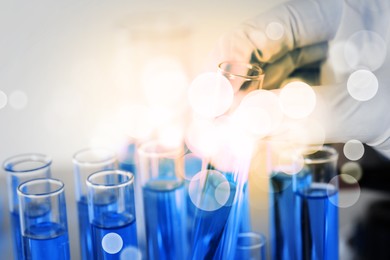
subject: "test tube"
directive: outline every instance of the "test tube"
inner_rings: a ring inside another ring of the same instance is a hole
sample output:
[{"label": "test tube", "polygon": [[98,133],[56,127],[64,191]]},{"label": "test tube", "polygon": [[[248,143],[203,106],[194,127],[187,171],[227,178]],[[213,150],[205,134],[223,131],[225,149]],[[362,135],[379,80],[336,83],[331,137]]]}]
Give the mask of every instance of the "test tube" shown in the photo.
[{"label": "test tube", "polygon": [[318,149],[308,148],[302,151],[304,163],[303,168],[299,173],[294,175],[293,180],[293,187],[295,195],[295,219],[296,223],[295,242],[298,260],[303,259],[330,260],[338,259],[338,209],[337,205],[338,199],[338,185],[336,176],[337,174],[337,166],[338,154],[336,150],[329,146],[324,146]]},{"label": "test tube", "polygon": [[25,182],[19,186],[18,191],[20,218],[21,230],[23,239],[22,248],[24,259],[32,260],[49,259],[67,260],[70,259],[70,254],[68,234],[64,185],[60,180],[44,178],[46,179],[36,179]]},{"label": "test tube", "polygon": [[75,193],[78,213],[79,233],[81,259],[87,260],[88,259],[92,259],[92,242],[91,231],[89,221],[88,207],[87,196],[88,196],[86,182],[88,176],[92,173],[103,170],[115,169],[116,157],[115,153],[110,150],[103,148],[86,148],[75,153],[73,157],[73,162],[75,186]]},{"label": "test tube", "polygon": [[295,207],[295,201],[293,189],[293,175],[299,172],[301,168],[301,163],[300,156],[297,155],[297,146],[289,142],[283,141],[278,141],[274,140],[267,143],[267,169],[269,176],[269,213],[270,223],[269,227],[271,252],[270,253],[272,260],[296,259],[296,249],[295,245],[296,239],[295,215],[293,214]]},{"label": "test tube", "polygon": [[39,178],[49,178],[51,175],[50,168],[52,160],[47,155],[31,153],[32,154],[25,154],[17,155],[4,161],[3,167],[7,175],[8,196],[9,200],[9,207],[11,223],[11,231],[13,238],[13,254],[15,259],[23,259],[22,251],[20,250],[22,247],[22,241],[19,214],[19,202],[17,194],[17,189],[20,184],[26,181]]},{"label": "test tube", "polygon": [[182,147],[169,147],[155,141],[149,141],[140,145],[138,152],[138,158],[139,164],[138,171],[138,175],[142,188],[144,213],[145,219],[146,240],[148,259],[186,259],[187,249],[186,200],[185,191],[185,187],[183,179],[184,167],[184,153]]},{"label": "test tube", "polygon": [[118,170],[107,170],[94,173],[87,178],[88,194],[89,221],[91,225],[92,233],[93,259],[141,259],[141,252],[138,250],[134,196],[134,189],[133,185],[134,177],[132,173]]},{"label": "test tube", "polygon": [[266,260],[266,239],[264,235],[260,233],[254,232],[245,232],[238,235],[237,243],[235,255],[235,260]]}]

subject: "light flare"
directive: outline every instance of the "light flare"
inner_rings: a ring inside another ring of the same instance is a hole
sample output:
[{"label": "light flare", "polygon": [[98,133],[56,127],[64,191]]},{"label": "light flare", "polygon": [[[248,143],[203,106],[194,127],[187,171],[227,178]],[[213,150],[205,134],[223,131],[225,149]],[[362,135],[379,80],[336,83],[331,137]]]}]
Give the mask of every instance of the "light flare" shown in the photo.
[{"label": "light flare", "polygon": [[301,119],[309,116],[313,111],[315,107],[316,103],[316,96],[312,88],[307,84],[303,82],[298,81],[294,81],[289,83],[281,90],[279,98],[281,103],[282,109],[285,115],[293,119]]},{"label": "light flare", "polygon": [[195,78],[192,82],[189,88],[188,95],[190,104],[194,112],[204,117],[213,118],[221,115],[228,111],[231,106],[233,102],[234,95],[233,88],[229,80],[225,77],[219,73],[208,72],[200,75]]}]

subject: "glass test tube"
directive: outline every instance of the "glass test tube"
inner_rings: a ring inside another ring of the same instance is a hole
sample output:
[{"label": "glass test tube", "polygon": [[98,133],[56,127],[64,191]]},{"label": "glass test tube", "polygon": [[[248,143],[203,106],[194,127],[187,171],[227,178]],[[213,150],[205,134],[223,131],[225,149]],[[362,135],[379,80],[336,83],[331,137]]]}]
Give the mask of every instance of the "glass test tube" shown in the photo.
[{"label": "glass test tube", "polygon": [[133,182],[134,178],[133,174],[128,172],[117,170],[107,170],[94,173],[89,176],[87,180],[88,192],[88,197],[89,219],[92,231],[92,237],[93,259],[141,259],[141,254],[137,247],[137,237]]},{"label": "glass test tube", "polygon": [[[250,230],[249,206],[244,206],[249,204],[248,197],[244,194],[248,192],[246,184],[248,177],[250,161],[252,154],[252,147],[247,142],[245,136],[242,141],[242,152],[238,153],[234,151],[227,151],[228,155],[233,155],[234,160],[228,170],[216,164],[212,159],[208,167],[202,174],[203,175],[199,191],[199,200],[194,219],[193,234],[191,244],[191,259],[213,258],[220,259],[232,259],[234,255],[237,237],[240,230]],[[229,112],[233,111],[239,104],[241,100],[248,92],[261,88],[264,75],[263,71],[258,66],[241,62],[236,62],[226,61],[219,64],[218,68],[218,72],[229,80],[232,85],[235,92],[235,98],[233,103]],[[232,158],[221,158],[217,158],[221,161],[228,161]],[[216,191],[217,197],[213,192]]]},{"label": "glass test tube", "polygon": [[224,76],[229,80],[233,87],[235,94],[233,103],[230,110],[234,110],[239,104],[242,98],[250,92],[254,90],[261,89],[263,84],[264,76],[264,72],[259,66],[242,62],[232,61],[223,61],[218,66],[218,72]]},{"label": "glass test tube", "polygon": [[334,148],[328,146],[324,146],[318,150],[313,150],[307,149],[302,152],[304,162],[303,169],[297,174],[293,176],[293,187],[295,195],[295,219],[297,229],[295,235],[295,242],[298,260],[303,259],[330,260],[338,259],[338,183],[336,179],[338,154]]},{"label": "glass test tube", "polygon": [[270,177],[269,180],[269,201],[270,207],[269,214],[270,224],[269,228],[270,235],[271,259],[275,260],[296,259],[295,244],[296,239],[295,226],[295,215],[293,214],[295,207],[294,195],[292,181],[293,183],[293,174],[296,174],[300,169],[300,157],[296,155],[296,148],[292,143],[281,141],[273,141],[267,143],[267,170]]},{"label": "glass test tube", "polygon": [[19,202],[17,194],[17,189],[20,184],[26,181],[39,178],[48,178],[51,176],[50,167],[52,162],[51,158],[45,155],[31,153],[33,154],[25,154],[17,155],[6,160],[3,165],[4,169],[7,174],[7,180],[9,203],[9,207],[11,223],[11,231],[13,238],[13,254],[15,259],[23,259],[22,251],[20,250],[22,247],[21,232],[19,216]]},{"label": "glass test tube", "polygon": [[36,179],[25,182],[19,186],[18,191],[20,217],[20,221],[23,240],[22,245],[22,250],[24,255],[24,259],[35,260],[46,259],[69,260],[70,254],[66,210],[65,194],[64,189],[64,184],[59,180],[44,178],[46,179]]},{"label": "glass test tube", "polygon": [[115,153],[110,150],[103,148],[86,148],[75,153],[73,157],[73,162],[75,186],[75,193],[78,213],[79,233],[81,259],[87,260],[88,259],[92,259],[92,242],[91,231],[89,221],[88,209],[86,180],[90,174],[98,171],[115,169],[116,157]]},{"label": "glass test tube", "polygon": [[264,235],[256,232],[245,232],[238,235],[235,257],[236,260],[266,260],[266,239]]},{"label": "glass test tube", "polygon": [[149,141],[141,145],[138,150],[138,158],[139,164],[138,171],[142,188],[145,222],[147,249],[148,259],[186,259],[187,249],[186,198],[183,178],[184,170],[184,153],[182,147],[178,148],[168,147],[154,141]]}]

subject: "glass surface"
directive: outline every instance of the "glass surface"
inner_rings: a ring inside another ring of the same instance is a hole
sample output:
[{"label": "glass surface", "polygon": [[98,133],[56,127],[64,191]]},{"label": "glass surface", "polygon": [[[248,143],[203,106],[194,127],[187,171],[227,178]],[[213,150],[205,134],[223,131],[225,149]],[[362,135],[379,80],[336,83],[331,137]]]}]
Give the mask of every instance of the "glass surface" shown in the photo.
[{"label": "glass surface", "polygon": [[236,260],[266,260],[266,239],[264,235],[259,233],[253,232],[245,232],[238,235],[235,257]]},{"label": "glass surface", "polygon": [[75,153],[73,157],[73,163],[75,186],[76,199],[78,215],[80,249],[81,259],[87,260],[92,258],[92,241],[88,210],[87,194],[86,179],[91,173],[103,170],[113,169],[115,168],[116,158],[115,153],[110,150],[103,148],[86,148]]},{"label": "glass surface", "polygon": [[338,157],[337,151],[331,147],[324,145],[321,149],[317,150],[306,149],[302,151],[304,162],[303,169],[293,177],[293,187],[295,195],[295,209],[296,233],[295,243],[297,254],[297,259],[316,259],[323,260],[338,259],[338,209],[337,205],[338,197],[338,183],[333,179],[337,174],[337,170],[336,165]]},{"label": "glass surface", "polygon": [[22,234],[22,247],[20,251],[22,251],[24,259],[70,259],[70,249],[69,245],[64,185],[61,181],[53,179],[45,178],[43,179],[36,179],[25,182],[19,186],[18,191],[19,206],[21,230]]},{"label": "glass surface", "polygon": [[270,228],[271,258],[277,260],[288,259],[295,255],[295,235],[294,206],[294,195],[292,187],[292,176],[282,172],[273,172],[270,179]]},{"label": "glass surface", "polygon": [[17,194],[17,189],[20,184],[26,181],[39,178],[49,178],[51,175],[50,169],[51,165],[51,158],[42,154],[20,154],[22,155],[17,155],[8,159],[4,162],[3,167],[7,175],[7,180],[9,203],[11,229],[13,244],[13,254],[15,259],[23,259],[21,248],[22,248],[22,241],[19,217],[19,202]]},{"label": "glass surface", "polygon": [[231,61],[225,61],[219,64],[218,68],[221,74],[228,78],[232,84],[235,90],[247,93],[254,90],[262,88],[262,83],[264,78],[264,74],[262,69],[256,65],[241,62]]},{"label": "glass surface", "polygon": [[138,250],[134,197],[134,190],[133,185],[134,177],[132,173],[116,170],[106,170],[94,173],[89,176],[87,180],[88,196],[89,221],[91,225],[92,233],[92,239],[93,259],[120,259],[129,250]]},{"label": "glass surface", "polygon": [[157,142],[151,141],[143,144],[139,147],[138,152],[139,165],[138,170],[139,175],[142,179],[140,181],[142,188],[143,203],[145,219],[145,229],[147,245],[148,259],[185,259],[187,254],[187,237],[188,239],[186,216],[187,210],[184,181],[184,153],[182,147],[168,147]]}]

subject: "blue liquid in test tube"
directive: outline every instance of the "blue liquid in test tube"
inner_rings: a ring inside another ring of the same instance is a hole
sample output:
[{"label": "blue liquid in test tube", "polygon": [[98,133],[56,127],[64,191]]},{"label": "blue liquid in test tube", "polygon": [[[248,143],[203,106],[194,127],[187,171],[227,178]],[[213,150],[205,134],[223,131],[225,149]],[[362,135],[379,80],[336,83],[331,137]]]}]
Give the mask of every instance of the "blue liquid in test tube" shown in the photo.
[{"label": "blue liquid in test tube", "polygon": [[139,165],[138,172],[142,188],[147,248],[148,259],[185,259],[187,254],[187,240],[188,236],[186,218],[187,211],[185,187],[183,178],[184,172],[184,156],[182,147],[178,148],[167,147],[157,142],[151,141],[143,144],[139,147],[138,152]]},{"label": "blue liquid in test tube", "polygon": [[[27,248],[26,247],[25,254],[25,258],[28,259],[70,259],[69,249],[69,245],[68,232],[63,228],[59,225],[55,223],[48,222],[46,223],[41,223],[30,227],[25,231],[25,235],[23,239],[23,244],[25,244]],[[38,238],[40,237],[46,237],[44,238]]]},{"label": "blue liquid in test tube", "polygon": [[337,151],[331,147],[325,146],[318,150],[308,152],[304,151],[304,165],[303,169],[293,177],[293,188],[295,195],[295,205],[296,237],[295,242],[298,260],[304,259],[315,260],[338,260],[338,254],[338,184],[336,176],[337,172],[336,166],[338,155]]},{"label": "blue liquid in test tube", "polygon": [[17,189],[20,184],[26,181],[39,178],[49,178],[51,174],[50,172],[51,160],[48,156],[40,154],[21,154],[7,159],[4,163],[4,169],[7,174],[7,178],[10,214],[11,230],[13,238],[13,254],[15,259],[23,259],[21,230],[19,212],[19,203],[17,193]]},{"label": "blue liquid in test tube", "polygon": [[18,189],[18,194],[20,205],[20,216],[22,235],[23,239],[22,244],[23,257],[26,259],[36,260],[43,259],[51,259],[66,260],[70,259],[70,252],[67,225],[66,208],[64,189],[64,184],[59,180],[44,178],[46,179],[37,179],[26,182],[20,185]]},{"label": "blue liquid in test tube", "polygon": [[185,190],[183,183],[173,183],[168,181],[164,182],[159,180],[154,182],[152,180],[147,183],[143,189],[145,212],[145,217],[147,237],[147,243],[149,247],[149,259],[178,259],[177,257],[181,257],[187,253],[182,245],[184,241],[182,239],[186,231],[185,229],[179,229],[185,222],[186,215],[184,210],[186,209]]},{"label": "blue liquid in test tube", "polygon": [[294,259],[295,251],[295,238],[296,234],[295,232],[294,209],[294,196],[292,184],[292,176],[282,172],[272,172],[270,180],[270,228],[271,258],[275,260]]},{"label": "blue liquid in test tube", "polygon": [[89,220],[86,180],[91,173],[103,170],[114,169],[115,167],[116,157],[113,151],[102,148],[88,148],[79,151],[74,155],[73,160],[75,187],[76,197],[78,216],[81,259],[85,260],[92,259],[92,245],[91,226]]},{"label": "blue liquid in test tube", "polygon": [[127,148],[123,155],[121,156],[119,156],[118,165],[119,169],[133,173],[135,176],[136,174],[136,165],[135,158],[136,148],[136,144],[137,143],[133,142],[129,144],[128,144]]},{"label": "blue liquid in test tube", "polygon": [[136,221],[134,198],[134,189],[133,185],[134,177],[131,173],[118,170],[107,170],[94,173],[89,176],[87,182],[89,197],[89,204],[90,222],[92,231],[93,259],[140,259],[141,253],[138,249]]},{"label": "blue liquid in test tube", "polygon": [[297,250],[299,253],[299,259],[338,259],[338,209],[334,202],[337,201],[338,191],[333,187],[324,187],[313,185],[310,189],[305,191],[304,193],[298,192],[296,198],[297,221],[300,221],[300,230],[298,233],[302,239],[299,244],[302,250]]}]

